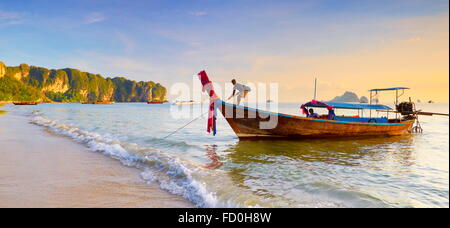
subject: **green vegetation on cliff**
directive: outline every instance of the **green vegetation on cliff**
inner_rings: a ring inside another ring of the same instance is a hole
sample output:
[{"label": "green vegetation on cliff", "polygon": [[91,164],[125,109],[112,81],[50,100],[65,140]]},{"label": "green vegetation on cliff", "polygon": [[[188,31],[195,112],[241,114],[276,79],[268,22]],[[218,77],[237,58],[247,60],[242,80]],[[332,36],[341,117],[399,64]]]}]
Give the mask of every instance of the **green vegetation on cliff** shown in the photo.
[{"label": "green vegetation on cliff", "polygon": [[38,89],[24,83],[12,77],[5,76],[0,79],[0,101],[39,101],[46,100],[44,96]]},{"label": "green vegetation on cliff", "polygon": [[166,89],[160,84],[152,81],[146,82],[136,82],[122,77],[110,78],[105,78],[98,74],[93,74],[70,68],[51,70],[41,67],[29,66],[25,64],[13,67],[8,67],[0,61],[0,101],[44,101],[67,102],[104,101],[129,102],[164,101],[166,98]]}]

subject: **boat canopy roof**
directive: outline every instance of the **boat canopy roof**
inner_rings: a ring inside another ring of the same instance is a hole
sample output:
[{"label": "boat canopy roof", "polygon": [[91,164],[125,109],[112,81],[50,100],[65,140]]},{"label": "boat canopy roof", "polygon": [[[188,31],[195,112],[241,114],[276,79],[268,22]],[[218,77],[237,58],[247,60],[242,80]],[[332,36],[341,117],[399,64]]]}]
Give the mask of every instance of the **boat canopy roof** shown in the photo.
[{"label": "boat canopy roof", "polygon": [[395,87],[391,88],[386,88],[372,89],[368,91],[385,91],[398,90],[409,89],[411,88],[403,87]]},{"label": "boat canopy roof", "polygon": [[327,102],[326,104],[322,102],[309,102],[305,104],[304,105],[304,106],[309,107],[314,107],[327,108],[327,105],[333,107],[333,108],[346,109],[366,109],[385,110],[391,110],[393,109],[388,106],[379,104],[361,104],[345,103],[331,102]]}]

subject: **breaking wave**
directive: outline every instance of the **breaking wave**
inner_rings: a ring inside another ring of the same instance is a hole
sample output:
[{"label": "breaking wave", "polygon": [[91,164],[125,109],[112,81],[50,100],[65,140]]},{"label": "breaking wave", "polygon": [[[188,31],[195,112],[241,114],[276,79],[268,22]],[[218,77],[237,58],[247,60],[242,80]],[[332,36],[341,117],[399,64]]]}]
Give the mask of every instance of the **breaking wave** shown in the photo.
[{"label": "breaking wave", "polygon": [[172,156],[157,149],[152,148],[142,147],[138,144],[121,141],[116,137],[110,134],[101,134],[94,132],[86,131],[70,124],[63,124],[54,120],[47,119],[39,114],[34,112],[31,123],[48,128],[55,133],[69,137],[74,140],[87,146],[88,149],[95,152],[100,152],[107,156],[111,157],[120,161],[124,165],[138,168],[142,171],[140,177],[148,183],[155,183],[159,184],[160,188],[165,190],[172,194],[180,195],[193,203],[199,207],[239,207],[246,206],[239,203],[225,202],[221,202],[213,191],[210,191],[205,184],[195,178],[195,174],[199,172],[209,172],[209,170],[205,170],[197,165],[185,161],[180,158]]}]

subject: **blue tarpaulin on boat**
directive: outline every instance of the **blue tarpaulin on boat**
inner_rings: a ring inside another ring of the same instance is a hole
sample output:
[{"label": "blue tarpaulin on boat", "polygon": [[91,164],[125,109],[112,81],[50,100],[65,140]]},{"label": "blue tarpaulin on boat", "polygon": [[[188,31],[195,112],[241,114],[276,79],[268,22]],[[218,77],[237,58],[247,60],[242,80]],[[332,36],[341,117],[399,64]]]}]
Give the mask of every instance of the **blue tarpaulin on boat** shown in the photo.
[{"label": "blue tarpaulin on boat", "polygon": [[[344,103],[330,102],[325,103],[335,108],[342,109],[367,109],[386,110],[393,110],[389,106],[377,104],[360,104]],[[322,104],[308,104],[305,106],[310,107],[317,107],[326,108],[326,106]]]},{"label": "blue tarpaulin on boat", "polygon": [[341,116],[336,116],[335,115],[334,120],[341,121],[357,122],[370,123],[388,123],[388,119],[386,117],[368,118],[353,117]]},{"label": "blue tarpaulin on boat", "polygon": [[410,89],[406,87],[394,87],[392,88],[388,88],[374,89],[368,90],[371,91],[384,91],[397,90],[406,89]]}]

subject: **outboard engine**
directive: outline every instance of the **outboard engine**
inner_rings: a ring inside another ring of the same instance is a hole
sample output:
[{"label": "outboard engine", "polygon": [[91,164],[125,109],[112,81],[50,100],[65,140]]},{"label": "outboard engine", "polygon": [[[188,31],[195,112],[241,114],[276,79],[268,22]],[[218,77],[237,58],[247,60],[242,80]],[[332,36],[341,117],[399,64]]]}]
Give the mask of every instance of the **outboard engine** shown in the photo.
[{"label": "outboard engine", "polygon": [[416,119],[416,114],[415,105],[413,102],[409,101],[410,102],[403,102],[399,103],[396,107],[396,111],[402,115],[402,120],[411,120]]},{"label": "outboard engine", "polygon": [[405,116],[406,115],[410,115],[414,113],[414,103],[412,102],[400,102],[396,107],[396,111],[400,113],[400,114]]}]

